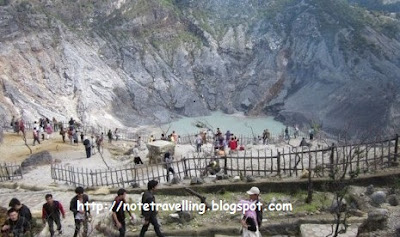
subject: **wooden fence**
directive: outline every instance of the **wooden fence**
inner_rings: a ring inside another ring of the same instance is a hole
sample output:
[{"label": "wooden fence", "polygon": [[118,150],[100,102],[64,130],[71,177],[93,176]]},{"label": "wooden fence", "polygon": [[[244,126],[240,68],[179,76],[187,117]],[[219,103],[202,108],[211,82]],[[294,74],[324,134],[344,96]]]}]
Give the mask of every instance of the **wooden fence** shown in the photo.
[{"label": "wooden fence", "polygon": [[[328,177],[343,171],[350,175],[355,175],[369,172],[391,167],[398,164],[398,142],[399,138],[396,134],[396,138],[382,141],[344,146],[332,146],[314,150],[310,150],[306,147],[299,148],[271,150],[265,150],[254,153],[243,151],[238,151],[225,157],[216,157],[214,158],[202,156],[180,157],[182,158],[171,163],[176,176],[182,179],[202,176],[211,159],[215,159],[218,161],[222,171],[226,174],[234,176],[242,175],[245,176],[250,175],[264,177],[269,176],[296,177],[300,175],[303,170],[311,168],[314,176],[323,177]],[[167,171],[164,167],[164,164],[153,164],[151,165],[134,165],[117,168],[113,168],[109,170],[94,170],[58,165],[51,165],[51,175],[54,180],[64,181],[71,185],[89,187],[103,186],[126,187],[133,183],[142,184],[146,184],[149,180],[156,179],[162,182],[166,181]]]},{"label": "wooden fence", "polygon": [[17,179],[21,179],[23,178],[22,169],[20,165],[15,164],[11,164],[3,163],[4,164],[0,164],[0,181],[12,181]]}]

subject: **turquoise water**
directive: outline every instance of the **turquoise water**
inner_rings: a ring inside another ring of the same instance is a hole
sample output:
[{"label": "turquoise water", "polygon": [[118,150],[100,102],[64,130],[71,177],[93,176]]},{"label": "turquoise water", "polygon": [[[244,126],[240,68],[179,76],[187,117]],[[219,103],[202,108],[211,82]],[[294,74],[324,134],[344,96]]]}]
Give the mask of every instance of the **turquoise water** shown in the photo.
[{"label": "turquoise water", "polygon": [[[252,131],[250,127],[252,127],[255,135],[261,135],[264,129],[268,129],[272,135],[281,134],[285,128],[285,125],[280,122],[274,120],[274,118],[270,116],[251,117],[240,114],[235,114],[231,115],[225,114],[221,112],[213,112],[210,116],[190,117],[184,117],[178,120],[171,123],[170,132],[174,130],[179,134],[194,134],[203,131],[207,128],[199,128],[194,125],[198,122],[206,124],[213,129],[214,133],[218,127],[224,135],[228,129],[232,133],[236,134],[247,135],[252,136]],[[162,128],[168,128],[169,125],[163,125]]]}]

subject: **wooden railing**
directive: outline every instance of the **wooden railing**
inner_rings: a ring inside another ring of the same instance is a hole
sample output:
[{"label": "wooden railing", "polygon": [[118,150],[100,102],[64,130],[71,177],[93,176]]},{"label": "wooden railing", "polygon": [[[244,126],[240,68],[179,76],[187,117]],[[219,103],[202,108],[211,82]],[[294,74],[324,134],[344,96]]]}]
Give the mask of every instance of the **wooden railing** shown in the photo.
[{"label": "wooden railing", "polygon": [[23,177],[22,169],[20,165],[14,164],[2,163],[4,164],[0,164],[0,181],[12,181],[18,179],[22,179]]},{"label": "wooden railing", "polygon": [[[197,155],[193,155],[189,157],[182,157],[172,163],[175,175],[181,179],[202,176],[211,159],[216,159],[219,163],[220,168],[224,173],[232,176],[247,175],[266,177],[267,176],[296,177],[300,175],[302,170],[310,169],[314,176],[323,177],[328,177],[333,175],[339,171],[344,170],[350,175],[365,173],[391,167],[398,164],[398,142],[399,138],[396,134],[396,137],[391,139],[363,144],[354,144],[346,146],[331,146],[319,149],[311,150],[306,147],[288,149],[266,150],[255,152],[239,151],[230,154],[225,157],[218,157],[214,158]],[[69,166],[55,165],[51,165],[51,175],[54,180],[65,181],[71,185],[88,187],[105,186],[112,186],[123,187],[128,186],[134,183],[140,184],[144,184],[153,179],[159,180],[162,182],[166,181],[167,170],[164,168],[164,164],[152,164],[150,165],[132,165],[127,167],[115,168],[108,170],[95,170],[79,168]]]}]

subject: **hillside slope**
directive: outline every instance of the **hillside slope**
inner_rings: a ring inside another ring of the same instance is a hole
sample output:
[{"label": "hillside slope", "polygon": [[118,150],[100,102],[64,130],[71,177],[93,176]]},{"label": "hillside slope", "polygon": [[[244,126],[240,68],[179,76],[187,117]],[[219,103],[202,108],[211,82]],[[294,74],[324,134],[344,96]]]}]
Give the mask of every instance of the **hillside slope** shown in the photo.
[{"label": "hillside slope", "polygon": [[0,11],[0,76],[3,89],[0,94],[0,113],[23,115],[27,120],[41,115],[63,119],[73,116],[86,123],[114,126],[132,126],[154,123],[164,123],[179,115],[197,116],[219,109],[225,112],[245,111],[250,114],[273,114],[290,124],[317,121],[328,131],[350,130],[375,131],[398,126],[400,119],[400,78],[400,49],[399,18],[388,12],[377,12],[349,4],[347,1],[315,0],[271,0],[267,1],[247,0],[137,0],[101,1],[87,0],[3,1]]}]

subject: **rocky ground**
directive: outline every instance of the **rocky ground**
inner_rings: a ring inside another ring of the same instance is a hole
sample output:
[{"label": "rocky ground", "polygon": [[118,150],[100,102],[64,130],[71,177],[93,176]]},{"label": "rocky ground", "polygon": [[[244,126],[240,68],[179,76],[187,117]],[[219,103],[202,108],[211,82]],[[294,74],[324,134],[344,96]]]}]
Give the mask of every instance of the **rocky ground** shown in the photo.
[{"label": "rocky ground", "polygon": [[[135,142],[131,141],[121,141],[110,143],[104,142],[104,152],[101,157],[98,152],[89,159],[86,159],[85,150],[83,144],[71,145],[68,141],[63,143],[60,135],[56,134],[49,140],[45,140],[33,147],[31,136],[28,132],[27,139],[27,143],[34,154],[39,152],[48,151],[51,155],[54,161],[58,164],[90,169],[107,169],[107,165],[114,168],[118,167],[122,167],[133,162],[133,155],[123,155],[134,146]],[[23,161],[30,155],[30,151],[25,144],[21,135],[13,133],[6,133],[5,137],[4,144],[0,146],[0,152],[2,155],[1,162],[14,163],[20,164]],[[49,164],[23,170],[24,172],[24,184],[35,186],[63,186],[64,184],[59,182],[54,183],[51,177]],[[269,154],[271,152],[276,153],[276,147],[289,149],[291,146],[283,143],[279,145],[269,145],[268,147],[261,145],[257,145],[247,146],[246,152],[255,154],[267,152]],[[175,150],[175,156],[177,160],[186,155],[196,155],[194,146],[190,145],[183,145],[177,144]],[[145,163],[149,162],[146,157],[148,152],[144,145],[137,150],[135,155],[140,156]],[[212,150],[211,144],[203,145],[203,151],[211,154]],[[300,143],[299,139],[293,139],[290,143],[295,146]]]},{"label": "rocky ground", "polygon": [[288,124],[298,123],[306,126],[317,121],[333,132],[339,130],[360,130],[369,134],[386,128],[399,127],[399,61],[400,44],[397,11],[372,12],[340,1],[286,1],[276,0],[264,1],[240,0],[198,1],[169,1],[147,0],[127,1],[103,0],[89,3],[33,0],[29,1],[3,0],[0,4],[0,76],[3,89],[0,93],[0,113],[9,121],[13,115],[29,120],[42,116],[66,120],[73,116],[86,124],[119,127],[169,122],[179,115],[194,116],[204,115],[216,110],[232,113],[239,111],[254,114],[276,115]]}]

